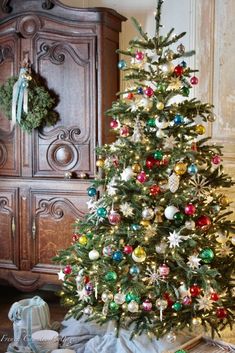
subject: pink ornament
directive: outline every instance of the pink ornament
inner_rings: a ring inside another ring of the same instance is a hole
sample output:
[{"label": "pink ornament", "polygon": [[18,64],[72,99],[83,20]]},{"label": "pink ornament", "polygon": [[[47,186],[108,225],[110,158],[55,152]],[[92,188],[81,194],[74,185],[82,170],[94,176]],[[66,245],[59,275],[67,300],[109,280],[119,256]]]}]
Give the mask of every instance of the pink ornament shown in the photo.
[{"label": "pink ornament", "polygon": [[196,210],[196,208],[193,204],[189,203],[191,204],[186,205],[184,211],[186,215],[190,215],[190,216],[195,214]]},{"label": "pink ornament", "polygon": [[196,76],[192,76],[194,77],[191,77],[190,82],[193,86],[194,85],[198,84],[198,80],[199,81],[197,77]]},{"label": "pink ornament", "polygon": [[141,171],[137,176],[137,180],[141,183],[142,183],[146,182],[148,178],[145,172],[143,171]]},{"label": "pink ornament", "polygon": [[136,60],[141,61],[144,59],[144,53],[140,51],[137,51],[135,56]]},{"label": "pink ornament", "polygon": [[152,303],[147,299],[142,303],[143,309],[145,311],[151,311],[152,307]]},{"label": "pink ornament", "polygon": [[192,301],[192,300],[190,296],[186,296],[184,297],[182,303],[183,301],[183,305],[191,305]]},{"label": "pink ornament", "polygon": [[146,87],[144,90],[144,94],[149,97],[152,97],[154,93],[153,89],[150,87]]},{"label": "pink ornament", "polygon": [[128,126],[126,125],[124,125],[120,130],[120,136],[125,137],[129,136],[130,131]]},{"label": "pink ornament", "polygon": [[114,129],[118,128],[118,124],[119,125],[117,120],[113,119],[114,120],[111,120],[110,124],[110,128]]},{"label": "pink ornament", "polygon": [[121,217],[120,214],[115,211],[111,211],[110,215],[109,213],[108,219],[110,223],[110,224],[115,225],[116,225],[121,221]]},{"label": "pink ornament", "polygon": [[219,155],[214,155],[216,156],[213,156],[211,160],[213,164],[217,165],[221,163],[221,159]]},{"label": "pink ornament", "polygon": [[159,272],[162,277],[167,277],[169,275],[170,269],[166,264],[162,264],[159,268]]},{"label": "pink ornament", "polygon": [[133,251],[133,249],[131,245],[125,245],[123,252],[128,255],[132,253]]},{"label": "pink ornament", "polygon": [[63,271],[65,275],[66,274],[68,275],[71,274],[72,270],[72,267],[70,265],[66,265]]}]

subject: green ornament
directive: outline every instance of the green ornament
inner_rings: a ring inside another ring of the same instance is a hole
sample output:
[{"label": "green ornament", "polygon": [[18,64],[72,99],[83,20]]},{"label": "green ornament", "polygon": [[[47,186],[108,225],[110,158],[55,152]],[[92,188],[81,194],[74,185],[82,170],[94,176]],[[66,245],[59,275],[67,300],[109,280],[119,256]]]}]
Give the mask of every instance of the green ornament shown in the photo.
[{"label": "green ornament", "polygon": [[97,209],[97,215],[102,218],[105,218],[107,214],[107,212],[106,208],[102,207],[101,207]]},{"label": "green ornament", "polygon": [[199,256],[205,264],[206,263],[210,263],[212,262],[214,258],[214,254],[213,250],[209,248],[206,248],[202,250],[201,251],[199,255]]},{"label": "green ornament", "polygon": [[156,126],[155,123],[155,118],[151,118],[147,121],[147,125],[150,127],[155,127]]},{"label": "green ornament", "polygon": [[119,305],[115,302],[114,301],[110,302],[109,307],[112,311],[117,311],[119,309]]},{"label": "green ornament", "polygon": [[117,280],[117,276],[116,272],[112,271],[109,271],[105,276],[105,280],[108,282],[115,282]]},{"label": "green ornament", "polygon": [[182,90],[183,97],[184,96],[188,97],[190,92],[189,88],[188,87],[183,87]]},{"label": "green ornament", "polygon": [[187,353],[185,350],[181,349],[179,350],[178,350],[174,353]]},{"label": "green ornament", "polygon": [[178,212],[174,214],[173,218],[176,223],[179,224],[183,223],[184,219],[184,214],[180,212]]},{"label": "green ornament", "polygon": [[182,304],[179,302],[175,302],[172,306],[172,308],[176,311],[180,311],[182,307]]},{"label": "green ornament", "polygon": [[158,83],[157,86],[157,90],[161,92],[165,92],[166,89],[166,85],[162,83]]},{"label": "green ornament", "polygon": [[93,237],[93,233],[91,232],[87,232],[89,233],[86,233],[87,238],[92,239]]},{"label": "green ornament", "polygon": [[127,303],[131,302],[132,301],[136,301],[138,303],[140,302],[140,298],[136,295],[130,292],[126,295],[125,299]]},{"label": "green ornament", "polygon": [[154,159],[158,160],[162,160],[163,156],[163,155],[162,151],[158,150],[154,153]]}]

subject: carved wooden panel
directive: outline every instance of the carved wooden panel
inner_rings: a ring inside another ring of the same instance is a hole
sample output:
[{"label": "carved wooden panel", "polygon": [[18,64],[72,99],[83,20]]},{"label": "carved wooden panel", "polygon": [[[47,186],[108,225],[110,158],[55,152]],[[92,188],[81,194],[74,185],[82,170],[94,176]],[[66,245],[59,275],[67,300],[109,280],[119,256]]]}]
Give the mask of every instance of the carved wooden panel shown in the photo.
[{"label": "carved wooden panel", "polygon": [[36,70],[46,79],[48,85],[58,96],[59,102],[56,109],[59,113],[60,119],[57,124],[52,127],[41,129],[38,134],[35,134],[34,155],[34,176],[50,176],[63,177],[66,171],[72,171],[76,174],[82,171],[87,173],[91,176],[94,175],[94,171],[93,154],[95,146],[96,107],[95,88],[95,39],[93,38],[78,36],[70,37],[63,35],[47,35],[44,33],[37,36],[35,44],[34,62]]},{"label": "carved wooden panel", "polygon": [[32,251],[32,258],[33,264],[32,271],[45,272],[54,272],[56,267],[52,262],[52,257],[54,257],[59,249],[67,247],[71,244],[71,237],[73,229],[72,225],[77,218],[81,218],[87,211],[86,201],[88,200],[87,193],[80,191],[69,192],[47,190],[41,191],[32,190],[30,199],[31,203],[30,207],[32,212],[31,223]]},{"label": "carved wooden panel", "polygon": [[18,229],[18,192],[17,188],[10,189],[0,188],[0,225],[1,223],[0,232],[0,268],[17,269],[18,265],[18,244],[19,240]]},{"label": "carved wooden panel", "polygon": [[[11,124],[7,118],[5,117],[4,112],[0,110],[0,175],[11,176],[20,176],[20,169],[19,160],[20,152],[17,146],[17,141],[19,137],[19,129],[12,129]],[[5,31],[0,28],[0,84],[2,84],[10,77],[16,74],[18,67],[18,62],[19,42],[17,42],[15,35],[1,36]]]}]

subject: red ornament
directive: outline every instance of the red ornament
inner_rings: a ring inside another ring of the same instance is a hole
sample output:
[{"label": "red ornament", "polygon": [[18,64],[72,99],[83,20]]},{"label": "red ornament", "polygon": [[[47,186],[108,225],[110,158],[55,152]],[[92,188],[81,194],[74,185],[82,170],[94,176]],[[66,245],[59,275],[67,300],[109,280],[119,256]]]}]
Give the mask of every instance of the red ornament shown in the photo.
[{"label": "red ornament", "polygon": [[85,284],[86,284],[90,282],[90,280],[89,276],[85,275],[83,280]]},{"label": "red ornament", "polygon": [[201,216],[197,219],[195,223],[197,228],[199,228],[203,230],[204,231],[209,229],[211,225],[211,219],[207,216],[203,215]]},{"label": "red ornament", "polygon": [[174,68],[174,73],[178,76],[182,76],[184,71],[184,68],[182,66],[178,65]]},{"label": "red ornament", "polygon": [[79,235],[75,234],[73,234],[72,239],[73,242],[75,242],[79,239]]},{"label": "red ornament", "polygon": [[155,160],[152,156],[148,156],[150,157],[147,157],[146,162],[146,167],[151,170],[154,166],[155,164]]},{"label": "red ornament", "polygon": [[141,171],[137,176],[137,180],[141,183],[142,183],[146,182],[148,178],[145,172],[143,171]]},{"label": "red ornament", "polygon": [[135,56],[136,60],[141,61],[144,59],[144,53],[140,51],[137,51]]},{"label": "red ornament", "polygon": [[211,160],[213,164],[217,165],[221,163],[221,159],[219,155],[214,155],[216,156],[213,156]]},{"label": "red ornament", "polygon": [[212,292],[210,298],[212,299],[210,300],[217,301],[218,301],[220,297],[219,296],[216,292]]},{"label": "red ornament", "polygon": [[150,195],[153,196],[157,196],[161,191],[160,187],[157,185],[152,185],[150,188]]},{"label": "red ornament", "polygon": [[217,318],[222,319],[226,318],[228,316],[228,312],[227,312],[226,308],[222,307],[220,307],[216,309],[216,314]]},{"label": "red ornament", "polygon": [[129,136],[130,131],[128,126],[126,125],[124,125],[120,130],[120,136],[125,137]]},{"label": "red ornament", "polygon": [[151,311],[152,307],[152,303],[147,299],[143,302],[142,307],[143,305],[143,310],[146,311]]},{"label": "red ornament", "polygon": [[118,122],[118,121],[114,119],[112,120],[111,120],[110,124],[110,128],[114,129],[118,128],[119,123]]},{"label": "red ornament", "polygon": [[170,306],[171,308],[174,302],[169,293],[167,293],[167,292],[163,294],[163,298],[168,302],[168,309]]},{"label": "red ornament", "polygon": [[190,287],[189,291],[190,289],[190,293],[192,297],[196,297],[200,295],[201,291],[201,288],[196,284],[194,284]]},{"label": "red ornament", "polygon": [[155,164],[158,168],[161,164],[161,161],[159,160],[155,160]]},{"label": "red ornament", "polygon": [[124,253],[128,255],[132,253],[133,251],[133,249],[131,245],[125,245],[123,250],[123,254]]},{"label": "red ornament", "polygon": [[194,215],[196,211],[196,207],[192,204],[191,203],[187,205],[186,204],[184,211],[186,215],[190,215],[190,216]]},{"label": "red ornament", "polygon": [[108,217],[109,223],[112,225],[116,225],[121,221],[121,217],[120,214],[115,211],[111,211]]},{"label": "red ornament", "polygon": [[163,158],[160,162],[160,165],[163,166],[167,166],[169,164],[169,160],[167,158]]},{"label": "red ornament", "polygon": [[163,265],[159,266],[159,272],[162,277],[166,277],[168,276],[170,272],[170,268],[165,264],[161,264]]},{"label": "red ornament", "polygon": [[198,84],[198,80],[199,81],[197,77],[196,76],[192,76],[194,77],[191,77],[190,82],[193,86],[194,85]]},{"label": "red ornament", "polygon": [[150,87],[146,87],[144,90],[144,94],[149,97],[152,97],[154,93],[153,89]]},{"label": "red ornament", "polygon": [[197,149],[197,144],[198,143],[194,142],[191,144],[191,148],[193,151],[197,151],[198,147]]},{"label": "red ornament", "polygon": [[130,91],[127,95],[127,99],[132,100],[134,98],[134,94],[131,92]]},{"label": "red ornament", "polygon": [[64,269],[63,270],[64,274],[68,274],[67,275],[71,274],[72,270],[72,267],[70,265],[66,265]]}]

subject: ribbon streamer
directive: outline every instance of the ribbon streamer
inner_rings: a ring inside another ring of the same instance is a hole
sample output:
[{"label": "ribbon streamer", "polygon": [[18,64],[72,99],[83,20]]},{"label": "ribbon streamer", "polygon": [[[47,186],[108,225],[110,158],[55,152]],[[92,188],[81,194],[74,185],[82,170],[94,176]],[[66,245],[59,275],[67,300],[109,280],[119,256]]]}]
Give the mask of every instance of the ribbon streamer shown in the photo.
[{"label": "ribbon streamer", "polygon": [[12,105],[12,121],[11,119],[12,126],[14,126],[16,122],[20,123],[22,114],[22,109],[27,115],[28,111],[28,81],[32,79],[31,78],[30,74],[29,76],[28,69],[23,67],[20,70],[19,77],[13,88]]}]

